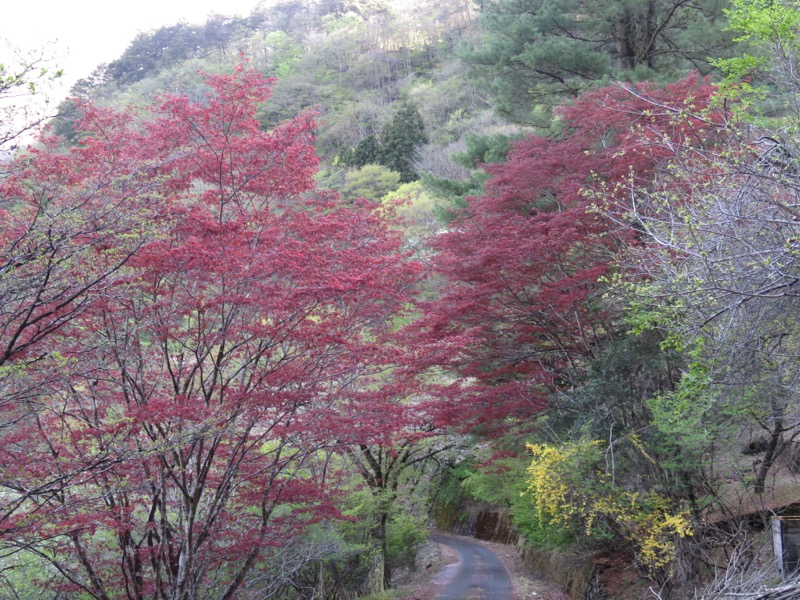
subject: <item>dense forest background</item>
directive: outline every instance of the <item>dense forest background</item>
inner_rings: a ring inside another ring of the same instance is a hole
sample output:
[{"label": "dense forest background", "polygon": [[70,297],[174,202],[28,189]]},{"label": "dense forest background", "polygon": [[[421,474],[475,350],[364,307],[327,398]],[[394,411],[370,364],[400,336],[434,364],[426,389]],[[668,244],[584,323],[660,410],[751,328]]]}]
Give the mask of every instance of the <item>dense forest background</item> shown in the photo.
[{"label": "dense forest background", "polygon": [[22,134],[42,120],[18,100],[57,74],[32,61],[1,65],[6,157],[0,167],[0,390],[0,594],[12,598],[384,598],[413,561],[435,518],[490,506],[505,513],[529,545],[540,550],[578,554],[625,574],[619,598],[758,597],[765,586],[780,585],[771,555],[770,517],[793,514],[800,462],[795,301],[798,295],[798,8],[787,1],[443,0],[292,1],[262,2],[244,19],[213,15],[202,25],[178,23],[136,36],[122,56],[77,82],[36,145],[20,149]]}]

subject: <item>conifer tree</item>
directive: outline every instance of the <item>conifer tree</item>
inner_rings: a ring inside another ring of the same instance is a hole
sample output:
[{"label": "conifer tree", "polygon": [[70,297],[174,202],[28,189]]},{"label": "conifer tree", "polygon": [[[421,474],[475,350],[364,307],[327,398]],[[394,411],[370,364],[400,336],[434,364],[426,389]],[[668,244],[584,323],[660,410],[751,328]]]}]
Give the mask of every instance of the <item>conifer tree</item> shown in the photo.
[{"label": "conifer tree", "polygon": [[352,164],[357,167],[362,167],[368,164],[380,164],[381,146],[374,134],[370,134],[360,141],[353,152],[352,159]]},{"label": "conifer tree", "polygon": [[411,103],[404,103],[394,117],[382,130],[381,140],[380,163],[393,171],[400,173],[402,183],[412,182],[418,178],[413,166],[417,147],[427,142],[423,120],[416,106]]},{"label": "conifer tree", "polygon": [[500,112],[515,121],[530,123],[537,121],[532,110],[537,104],[558,105],[565,95],[574,97],[593,83],[609,78],[642,80],[692,69],[706,73],[711,69],[710,58],[722,56],[730,46],[730,33],[725,31],[724,3],[708,0],[692,3],[681,0],[647,0],[640,2],[625,0],[595,0],[591,2],[572,0],[489,0],[482,5],[482,23],[486,33],[483,42],[464,56],[494,91]]}]

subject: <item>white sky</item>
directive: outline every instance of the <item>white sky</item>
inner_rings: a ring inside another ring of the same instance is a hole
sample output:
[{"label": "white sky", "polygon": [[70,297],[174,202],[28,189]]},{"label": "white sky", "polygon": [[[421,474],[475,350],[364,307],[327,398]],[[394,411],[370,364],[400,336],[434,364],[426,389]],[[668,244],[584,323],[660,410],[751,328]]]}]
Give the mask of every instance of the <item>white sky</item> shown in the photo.
[{"label": "white sky", "polygon": [[203,23],[209,14],[216,13],[228,16],[235,15],[248,16],[259,0],[13,0],[4,3],[0,25],[0,42],[5,39],[23,50],[40,48],[49,42],[54,42],[53,55],[58,66],[66,70],[63,85],[66,91],[75,81],[90,74],[98,64],[116,59],[140,31],[147,31],[182,21],[190,23]]}]

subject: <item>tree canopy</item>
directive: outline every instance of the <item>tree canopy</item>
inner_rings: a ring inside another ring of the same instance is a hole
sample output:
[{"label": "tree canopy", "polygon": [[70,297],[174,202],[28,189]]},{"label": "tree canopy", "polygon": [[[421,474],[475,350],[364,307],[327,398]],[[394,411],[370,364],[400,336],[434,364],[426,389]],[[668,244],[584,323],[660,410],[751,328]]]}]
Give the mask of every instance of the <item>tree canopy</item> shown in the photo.
[{"label": "tree canopy", "polygon": [[[109,598],[354,597],[383,592],[399,568],[411,566],[433,515],[475,515],[477,504],[497,506],[532,547],[591,556],[605,566],[599,581],[630,579],[630,596],[721,598],[720,593],[750,594],[770,569],[755,548],[768,514],[795,496],[800,460],[800,404],[797,389],[798,197],[797,6],[771,1],[488,0],[477,7],[461,0],[349,2],[324,1],[263,3],[247,18],[210,17],[205,26],[179,24],[139,35],[123,55],[74,87],[76,99],[47,136],[3,161],[0,184],[0,595]],[[31,62],[4,63],[0,100],[50,78]],[[0,134],[11,146],[37,116]]]},{"label": "tree canopy", "polygon": [[[268,133],[258,130],[254,109],[267,95],[266,82],[244,65],[232,75],[209,77],[205,103],[169,95],[152,108],[145,122],[130,113],[84,107],[81,144],[65,155],[50,147],[23,157],[3,185],[2,194],[26,208],[4,223],[3,238],[13,260],[4,270],[31,274],[31,292],[16,295],[17,310],[4,318],[5,333],[18,344],[6,365],[6,385],[17,393],[26,384],[25,396],[5,405],[3,441],[4,529],[15,533],[2,542],[24,548],[33,543],[61,575],[59,589],[85,593],[95,598],[232,597],[267,548],[292,539],[295,530],[335,512],[328,497],[326,470],[312,464],[324,448],[357,441],[336,407],[358,401],[381,405],[387,392],[371,392],[372,382],[401,355],[387,355],[389,324],[404,313],[417,269],[398,248],[400,240],[368,206],[337,207],[335,196],[314,190],[313,121],[305,114]],[[56,221],[80,230],[57,232],[40,216],[60,209]],[[41,235],[60,245],[35,246]]]},{"label": "tree canopy", "polygon": [[698,3],[681,0],[648,0],[644,2],[630,2],[626,0],[607,0],[592,2],[525,0],[491,0],[483,4],[481,19],[487,33],[483,41],[464,56],[493,87],[499,108],[507,117],[524,122],[532,122],[536,105],[557,105],[566,96],[574,96],[594,83],[607,81],[611,78],[644,79],[685,72],[690,68],[707,73],[711,68],[710,57],[719,56],[730,44],[730,35],[724,31],[725,23],[724,4],[713,0]]}]

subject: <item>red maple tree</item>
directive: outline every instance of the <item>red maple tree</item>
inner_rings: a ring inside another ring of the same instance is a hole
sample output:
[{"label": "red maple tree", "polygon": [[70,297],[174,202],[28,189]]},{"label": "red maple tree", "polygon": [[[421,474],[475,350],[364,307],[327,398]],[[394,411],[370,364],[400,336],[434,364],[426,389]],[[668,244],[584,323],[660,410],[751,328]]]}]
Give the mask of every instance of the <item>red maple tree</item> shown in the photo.
[{"label": "red maple tree", "polygon": [[[58,354],[48,357],[48,338],[63,331],[65,327],[88,310],[92,303],[124,277],[124,266],[154,235],[143,225],[149,221],[164,179],[158,173],[162,160],[144,143],[139,131],[130,126],[131,115],[94,111],[86,115],[100,135],[95,141],[68,153],[60,152],[55,139],[45,139],[40,147],[29,149],[4,165],[4,176],[0,183],[0,372],[0,432],[5,444],[20,434],[20,424],[34,412],[40,389],[63,372],[63,365],[48,369],[46,364],[58,363]],[[0,467],[0,481],[14,491],[0,499],[0,530],[7,533],[11,527],[10,516],[31,496],[59,491],[69,482],[60,475],[21,485],[12,478],[20,463],[11,462]]]},{"label": "red maple tree", "polygon": [[437,271],[443,282],[441,297],[429,305],[420,325],[431,352],[421,364],[445,366],[463,377],[449,386],[448,394],[453,400],[441,414],[444,421],[458,419],[482,428],[501,425],[505,417],[524,419],[548,406],[548,395],[573,383],[583,361],[593,356],[598,344],[615,328],[615,314],[601,298],[599,280],[610,271],[616,252],[634,239],[634,231],[591,210],[596,202],[625,203],[624,196],[632,186],[645,187],[672,152],[671,142],[686,147],[710,143],[709,121],[702,116],[715,88],[695,75],[663,88],[645,83],[636,87],[614,86],[584,93],[574,104],[559,110],[561,133],[551,137],[531,136],[515,144],[506,163],[484,166],[491,177],[482,196],[468,198],[468,207],[435,242]]},{"label": "red maple tree", "polygon": [[[28,168],[5,193],[32,203],[26,184],[59,169],[70,174],[80,163],[107,177],[107,196],[87,199],[107,207],[112,217],[135,222],[104,238],[96,230],[79,239],[104,260],[113,256],[117,275],[78,310],[68,303],[63,322],[35,344],[39,368],[26,376],[37,385],[13,426],[5,432],[0,456],[6,488],[17,495],[2,527],[15,533],[7,542],[33,548],[60,573],[59,586],[97,598],[232,598],[269,545],[284,543],[307,524],[334,512],[326,488],[328,472],[315,466],[323,451],[352,441],[352,416],[338,409],[348,403],[396,402],[396,396],[381,390],[387,368],[402,357],[387,340],[395,319],[406,311],[419,268],[400,251],[400,241],[376,208],[364,201],[343,207],[334,195],[314,190],[313,118],[304,114],[269,132],[260,131],[254,117],[257,104],[267,98],[267,82],[244,65],[233,74],[207,78],[208,94],[199,104],[182,97],[165,97],[144,119],[85,106],[82,147],[62,156],[50,148],[31,156]],[[95,263],[90,255],[69,267],[74,278],[92,277]],[[135,195],[124,192],[141,173],[146,173]],[[53,188],[74,189],[69,178]],[[68,483],[57,487],[41,485],[56,480]]]}]

